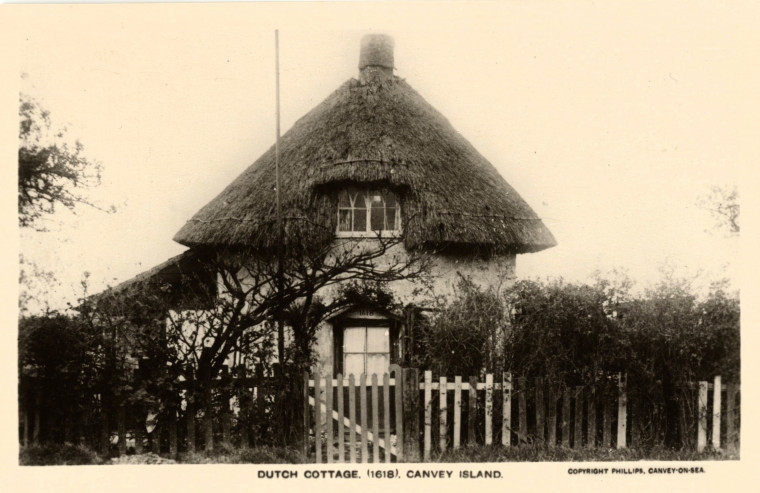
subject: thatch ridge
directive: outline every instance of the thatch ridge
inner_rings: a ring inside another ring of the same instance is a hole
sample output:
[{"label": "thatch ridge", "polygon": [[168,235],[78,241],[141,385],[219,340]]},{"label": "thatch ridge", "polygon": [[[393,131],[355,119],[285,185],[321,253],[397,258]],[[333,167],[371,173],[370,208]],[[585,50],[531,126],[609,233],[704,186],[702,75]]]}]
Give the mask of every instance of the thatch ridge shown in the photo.
[{"label": "thatch ridge", "polygon": [[[285,242],[322,243],[332,241],[336,225],[336,191],[342,183],[366,183],[394,187],[401,197],[405,244],[409,248],[427,245],[474,245],[518,253],[538,251],[556,245],[555,239],[536,214],[489,162],[404,80],[394,76],[387,79],[349,80],[298,121],[280,138],[281,194],[285,223]],[[190,220],[175,236],[175,241],[190,246],[251,246],[259,248],[273,247],[277,239],[275,217],[275,171],[273,146]]]}]

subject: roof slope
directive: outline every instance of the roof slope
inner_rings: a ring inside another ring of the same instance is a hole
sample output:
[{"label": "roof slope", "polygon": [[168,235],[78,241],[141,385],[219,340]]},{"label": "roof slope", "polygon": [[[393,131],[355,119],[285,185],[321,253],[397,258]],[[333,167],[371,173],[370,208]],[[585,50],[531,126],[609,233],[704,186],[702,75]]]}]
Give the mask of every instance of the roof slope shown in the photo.
[{"label": "roof slope", "polygon": [[[280,149],[282,201],[286,242],[332,242],[336,228],[337,185],[350,182],[392,186],[401,194],[404,236],[407,248],[429,245],[476,245],[517,253],[534,252],[557,245],[554,237],[531,208],[480,153],[452,127],[447,120],[402,79],[392,77],[351,79],[298,121],[281,138]],[[186,246],[246,246],[258,248],[274,247],[276,240],[275,203],[275,150],[273,146],[191,219],[173,238]]]}]

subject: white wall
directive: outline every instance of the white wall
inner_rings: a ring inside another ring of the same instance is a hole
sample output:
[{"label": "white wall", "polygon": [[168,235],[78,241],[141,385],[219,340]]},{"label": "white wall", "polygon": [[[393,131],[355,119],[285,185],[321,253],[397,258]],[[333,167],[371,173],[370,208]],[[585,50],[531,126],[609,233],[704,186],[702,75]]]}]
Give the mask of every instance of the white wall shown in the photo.
[{"label": "white wall", "polygon": [[[497,256],[487,259],[473,255],[455,254],[437,254],[428,258],[428,269],[424,277],[417,280],[394,281],[388,285],[395,296],[397,301],[404,305],[413,304],[424,307],[431,307],[455,297],[457,285],[463,277],[470,279],[482,288],[502,289],[514,281],[516,256],[512,254]],[[314,370],[325,375],[332,373],[333,363],[333,326],[326,321],[318,331],[316,344],[317,364]],[[389,249],[376,263],[381,270],[394,262],[404,262],[409,256],[403,245],[398,244]],[[338,239],[335,244],[336,254],[351,249],[373,248],[377,240],[370,239],[356,240]],[[340,292],[340,284],[334,284],[323,289],[317,294],[329,303]],[[242,269],[239,276],[244,283],[249,274]],[[224,287],[220,285],[219,295],[223,295]]]},{"label": "white wall", "polygon": [[[431,307],[451,299],[455,296],[458,283],[463,278],[471,279],[475,284],[483,288],[503,289],[514,282],[516,255],[510,254],[486,259],[471,255],[439,254],[431,257],[427,279],[414,282],[405,280],[392,282],[389,286],[398,301],[404,305],[411,304],[426,307]],[[333,328],[331,323],[325,322],[318,332],[316,348],[317,363],[314,371],[325,375],[332,374],[333,362]],[[406,255],[403,246],[399,245],[385,253],[390,261]],[[335,295],[339,286],[333,286],[319,293],[327,299]]]}]

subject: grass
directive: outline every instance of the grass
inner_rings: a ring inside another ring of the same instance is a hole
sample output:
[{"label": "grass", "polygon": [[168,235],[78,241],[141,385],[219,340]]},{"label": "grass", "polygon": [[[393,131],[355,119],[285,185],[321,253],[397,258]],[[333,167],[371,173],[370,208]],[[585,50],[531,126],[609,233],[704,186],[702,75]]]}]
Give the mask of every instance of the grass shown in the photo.
[{"label": "grass", "polygon": [[180,454],[177,462],[187,464],[298,464],[307,462],[300,451],[291,447],[282,447],[262,446],[251,448],[246,447],[242,448],[221,444],[216,446],[213,452],[202,451],[191,453]]},{"label": "grass", "polygon": [[[709,449],[701,454],[691,450],[675,450],[663,448],[641,449],[573,449],[565,447],[550,447],[535,445],[505,448],[499,445],[487,446],[470,446],[431,455],[431,462],[446,463],[544,462],[646,461],[693,461],[716,460],[739,460],[739,454]],[[175,462],[183,464],[300,464],[313,462],[313,457],[305,458],[299,449],[288,447],[261,446],[253,448],[238,448],[228,445],[218,444],[213,452],[181,453]],[[101,458],[96,452],[84,446],[69,444],[46,444],[23,447],[19,455],[19,463],[26,466],[53,465],[87,465],[110,464],[110,460]],[[141,464],[161,463],[161,458],[152,454],[126,455],[120,463]]]},{"label": "grass", "polygon": [[689,450],[675,450],[663,448],[654,448],[649,450],[635,449],[584,449],[578,450],[565,447],[550,447],[535,445],[505,448],[499,445],[492,446],[477,446],[448,451],[431,456],[432,462],[459,462],[463,463],[478,462],[551,462],[616,461],[691,461],[714,460],[739,460],[739,454],[710,450],[700,453]]}]

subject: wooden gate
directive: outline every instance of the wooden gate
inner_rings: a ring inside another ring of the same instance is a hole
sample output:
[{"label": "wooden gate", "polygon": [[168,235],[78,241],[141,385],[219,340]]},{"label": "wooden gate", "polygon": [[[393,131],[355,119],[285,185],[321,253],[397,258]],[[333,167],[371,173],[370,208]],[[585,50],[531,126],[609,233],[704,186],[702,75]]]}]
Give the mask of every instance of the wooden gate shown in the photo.
[{"label": "wooden gate", "polygon": [[[304,422],[305,434],[309,433],[311,419],[313,415],[314,447],[316,462],[372,462],[376,463],[398,461],[403,449],[403,423],[402,400],[399,391],[402,373],[399,365],[391,365],[389,371],[381,375],[373,374],[368,378],[364,373],[357,377],[349,374],[346,379],[341,373],[334,378],[304,375],[305,403]],[[304,443],[309,443],[307,435]]]}]

